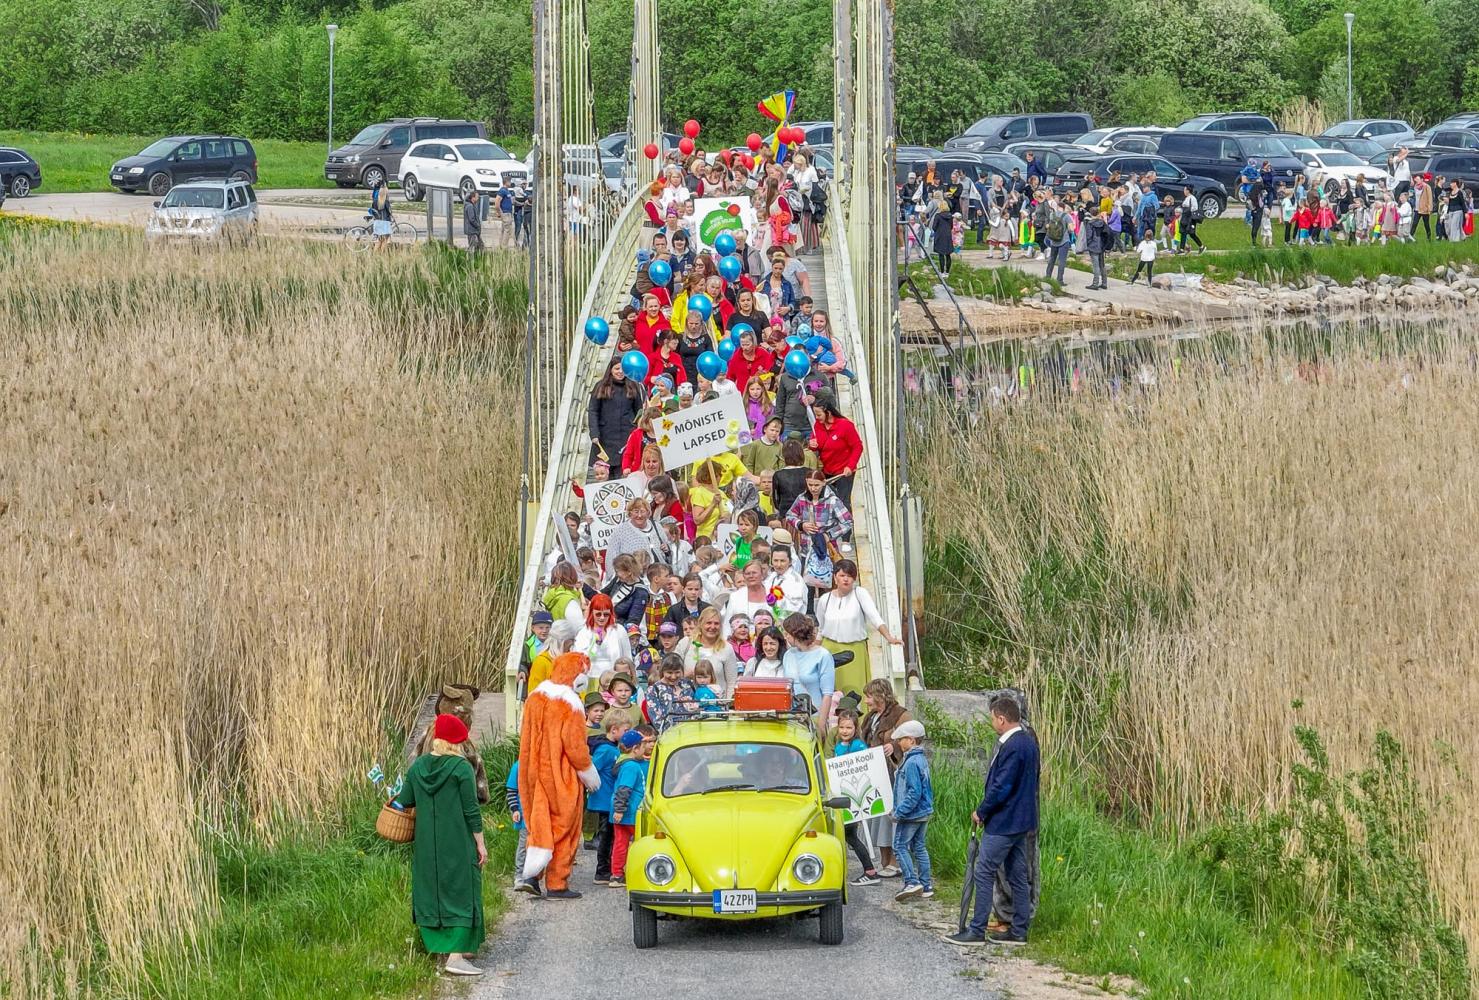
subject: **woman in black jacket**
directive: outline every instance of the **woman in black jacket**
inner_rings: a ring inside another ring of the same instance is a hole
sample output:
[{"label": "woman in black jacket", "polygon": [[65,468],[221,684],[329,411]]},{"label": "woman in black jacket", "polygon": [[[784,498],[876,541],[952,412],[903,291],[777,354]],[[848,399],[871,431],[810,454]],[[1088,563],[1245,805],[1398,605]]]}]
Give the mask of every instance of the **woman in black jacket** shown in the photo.
[{"label": "woman in black jacket", "polygon": [[697,359],[702,353],[715,350],[715,346],[701,313],[696,310],[689,310],[686,315],[685,326],[677,344],[677,351],[681,358],[685,373],[685,377],[695,385],[698,370]]},{"label": "woman in black jacket", "polygon": [[618,355],[611,360],[607,373],[593,388],[588,406],[589,431],[593,444],[590,462],[592,466],[600,457],[617,469],[614,475],[619,476],[621,456],[643,405],[644,394],[641,387],[626,377],[621,367],[621,359]]}]

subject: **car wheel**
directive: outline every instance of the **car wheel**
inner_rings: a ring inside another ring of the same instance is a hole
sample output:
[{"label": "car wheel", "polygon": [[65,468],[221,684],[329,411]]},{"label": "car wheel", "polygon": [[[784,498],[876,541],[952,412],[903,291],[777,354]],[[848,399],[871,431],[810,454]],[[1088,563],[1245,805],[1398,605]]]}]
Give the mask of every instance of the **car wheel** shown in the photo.
[{"label": "car wheel", "polygon": [[1334,178],[1324,181],[1323,189],[1325,196],[1333,196],[1338,192],[1339,186],[1338,182]]},{"label": "car wheel", "polygon": [[414,174],[407,174],[402,180],[401,185],[404,198],[408,201],[413,202],[418,202],[422,200],[423,194],[418,181]]},{"label": "car wheel", "polygon": [[234,182],[247,183],[252,183],[252,179],[250,174],[243,170],[236,170],[230,176],[230,180]]},{"label": "car wheel", "polygon": [[829,946],[842,944],[844,937],[843,908],[842,902],[833,902],[823,906],[820,911],[820,922],[819,939],[821,944]]},{"label": "car wheel", "polygon": [[384,169],[378,166],[370,166],[365,169],[362,174],[362,180],[366,188],[373,189],[380,186],[385,183],[386,177]]},{"label": "car wheel", "polygon": [[24,174],[18,174],[12,178],[10,185],[10,193],[13,197],[20,198],[24,198],[28,196],[31,190],[31,183],[28,176]]},{"label": "car wheel", "polygon": [[462,201],[466,202],[476,189],[474,181],[469,177],[463,177],[459,185],[459,194]]},{"label": "car wheel", "polygon": [[632,909],[633,919],[633,936],[634,946],[638,949],[649,949],[655,947],[658,942],[657,917],[656,912],[643,906],[633,905]]},{"label": "car wheel", "polygon": [[1203,217],[1208,220],[1217,218],[1225,211],[1225,204],[1220,198],[1212,194],[1202,195],[1200,206]]},{"label": "car wheel", "polygon": [[148,187],[150,194],[156,197],[162,197],[167,194],[172,186],[172,182],[170,176],[164,172],[158,172],[151,176],[148,183]]}]

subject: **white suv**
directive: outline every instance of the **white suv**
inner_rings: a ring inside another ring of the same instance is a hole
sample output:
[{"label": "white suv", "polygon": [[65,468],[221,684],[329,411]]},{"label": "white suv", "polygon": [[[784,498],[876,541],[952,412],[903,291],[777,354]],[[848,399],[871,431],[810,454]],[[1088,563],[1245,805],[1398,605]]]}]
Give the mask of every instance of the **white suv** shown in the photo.
[{"label": "white suv", "polygon": [[427,187],[455,189],[463,200],[472,190],[495,191],[506,184],[527,182],[528,174],[526,165],[497,144],[484,140],[435,139],[418,142],[409,147],[400,164],[399,179],[405,198],[409,201],[421,201]]},{"label": "white suv", "polygon": [[192,181],[175,185],[162,200],[154,202],[155,209],[146,226],[146,239],[151,242],[175,239],[204,240],[221,240],[244,243],[252,240],[258,233],[259,215],[256,193],[249,182],[229,181]]}]

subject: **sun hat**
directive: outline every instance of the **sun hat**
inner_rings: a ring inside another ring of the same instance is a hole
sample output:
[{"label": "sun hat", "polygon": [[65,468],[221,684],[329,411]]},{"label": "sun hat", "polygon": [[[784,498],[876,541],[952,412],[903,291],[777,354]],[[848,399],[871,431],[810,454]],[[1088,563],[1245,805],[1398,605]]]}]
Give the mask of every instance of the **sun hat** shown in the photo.
[{"label": "sun hat", "polygon": [[594,707],[607,705],[604,699],[600,692],[591,692],[584,697],[584,704],[587,709]]},{"label": "sun hat", "polygon": [[925,729],[923,724],[917,720],[908,720],[898,725],[893,731],[893,738],[904,738],[923,739],[925,735]]},{"label": "sun hat", "polygon": [[447,714],[437,715],[433,725],[433,737],[455,745],[465,742],[469,737],[467,726],[455,715]]},{"label": "sun hat", "polygon": [[771,544],[788,545],[792,544],[793,540],[792,536],[787,529],[780,528],[772,530]]}]

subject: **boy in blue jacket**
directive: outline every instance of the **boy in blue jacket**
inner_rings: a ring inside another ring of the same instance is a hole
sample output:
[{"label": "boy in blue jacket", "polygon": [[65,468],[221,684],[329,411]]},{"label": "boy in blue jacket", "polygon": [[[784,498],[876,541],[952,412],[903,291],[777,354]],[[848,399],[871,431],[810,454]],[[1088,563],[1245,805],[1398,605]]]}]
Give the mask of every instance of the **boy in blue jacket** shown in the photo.
[{"label": "boy in blue jacket", "polygon": [[631,756],[618,767],[615,787],[611,804],[610,820],[614,830],[610,886],[616,888],[625,888],[625,871],[628,848],[634,838],[636,818],[644,797],[652,748],[656,741],[656,731],[652,726],[644,724],[626,732],[621,739],[620,748]]},{"label": "boy in blue jacket", "polygon": [[923,723],[910,719],[893,730],[893,743],[904,755],[895,776],[894,793],[894,808],[895,830],[893,848],[904,882],[903,888],[896,894],[896,901],[907,901],[916,898],[931,898],[934,894],[930,861],[926,846],[926,829],[933,810],[933,793],[929,765],[921,746],[925,733]]},{"label": "boy in blue jacket", "polygon": [[592,749],[592,764],[597,770],[601,782],[599,788],[591,793],[587,801],[587,809],[598,816],[598,824],[595,836],[596,866],[594,881],[596,885],[605,885],[610,881],[613,834],[610,813],[616,782],[616,769],[621,752],[619,745],[623,736],[630,728],[629,719],[618,712],[606,719],[604,725],[604,738]]}]

